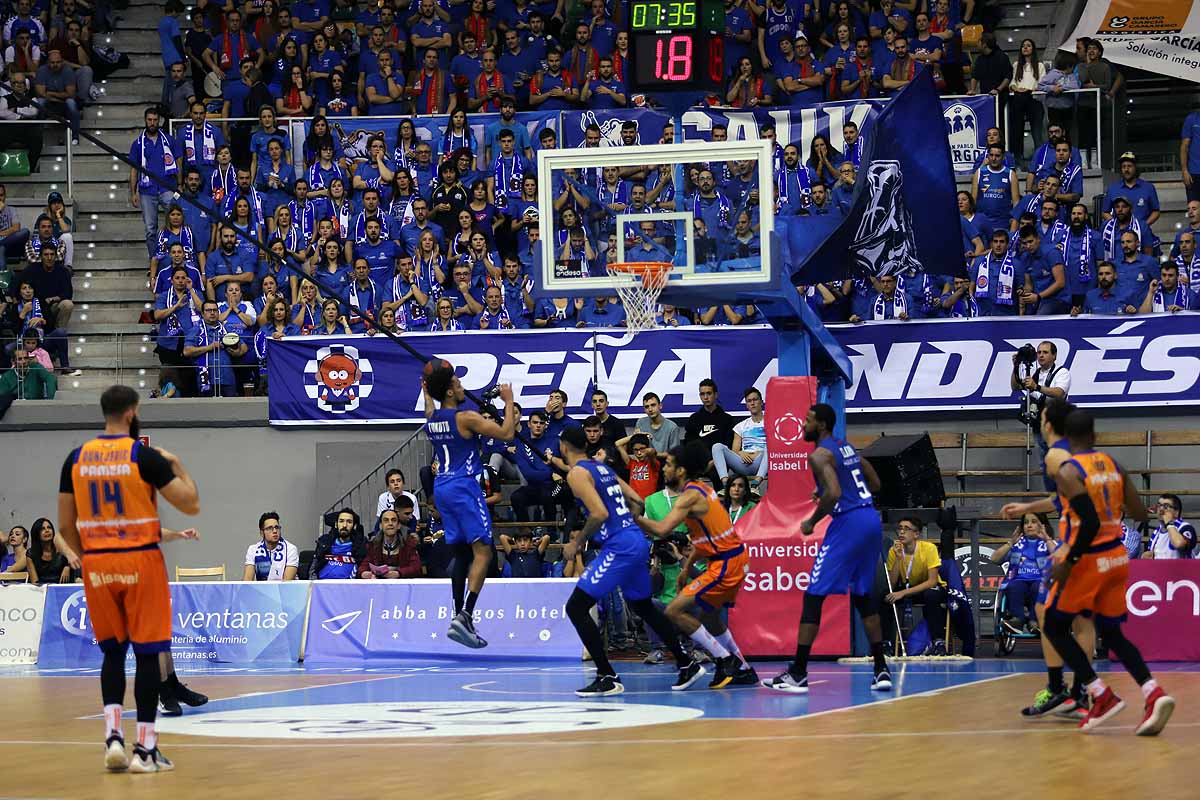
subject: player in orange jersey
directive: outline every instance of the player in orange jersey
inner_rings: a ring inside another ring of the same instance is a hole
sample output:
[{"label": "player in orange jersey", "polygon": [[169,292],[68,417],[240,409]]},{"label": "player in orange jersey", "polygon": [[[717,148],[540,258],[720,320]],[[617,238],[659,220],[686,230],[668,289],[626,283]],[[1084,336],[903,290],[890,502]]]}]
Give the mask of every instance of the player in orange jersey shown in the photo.
[{"label": "player in orange jersey", "polygon": [[[81,552],[85,595],[96,639],[104,654],[100,678],[106,724],[105,765],[109,770],[145,773],[173,770],[173,764],[158,750],[155,723],[160,682],[159,654],[169,651],[171,636],[171,604],[167,574],[159,544],[163,536],[156,505],[158,492],[182,514],[199,514],[198,488],[176,456],[166,451],[138,443],[138,395],[132,388],[115,384],[100,396],[105,421],[105,432],[72,451],[62,466],[59,499],[59,530],[72,551]],[[132,762],[126,755],[121,723],[126,682],[124,657],[132,641],[136,662],[134,696],[137,708],[137,736]]]},{"label": "player in orange jersey", "polygon": [[[665,481],[679,496],[668,515],[657,522],[638,515],[636,520],[642,529],[655,536],[669,536],[680,523],[686,524],[692,548],[678,575],[679,592],[666,609],[666,616],[684,633],[716,658],[717,669],[709,688],[722,688],[727,685],[757,685],[758,676],[742,655],[722,615],[722,610],[733,606],[746,573],[748,557],[727,511],[713,488],[699,479],[707,470],[711,453],[703,447],[694,444],[675,447],[668,453],[663,470]],[[707,566],[695,580],[687,582],[690,569],[697,560],[706,560]]]},{"label": "player in orange jersey", "polygon": [[1070,631],[1075,615],[1093,616],[1099,635],[1141,687],[1145,701],[1143,721],[1134,729],[1137,736],[1155,736],[1166,726],[1176,702],[1157,685],[1136,646],[1126,638],[1120,626],[1127,613],[1126,594],[1129,571],[1122,521],[1126,510],[1140,522],[1149,516],[1131,479],[1110,456],[1094,449],[1094,421],[1089,413],[1077,409],[1068,415],[1064,425],[1071,456],[1054,475],[1064,511],[1060,523],[1061,547],[1054,553],[1045,613],[1045,632],[1055,649],[1086,685],[1091,699],[1090,711],[1078,726],[1085,731],[1100,725],[1123,709],[1124,703],[1096,674]]}]

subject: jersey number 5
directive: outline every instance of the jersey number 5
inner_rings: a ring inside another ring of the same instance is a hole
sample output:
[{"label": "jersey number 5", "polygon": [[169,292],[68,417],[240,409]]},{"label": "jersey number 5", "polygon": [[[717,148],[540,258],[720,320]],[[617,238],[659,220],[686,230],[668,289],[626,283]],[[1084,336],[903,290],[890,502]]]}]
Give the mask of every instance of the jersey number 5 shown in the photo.
[{"label": "jersey number 5", "polygon": [[855,483],[858,488],[860,498],[865,500],[871,498],[871,493],[865,482],[860,469],[854,468],[851,473]]},{"label": "jersey number 5", "polygon": [[113,507],[116,516],[124,516],[124,506],[120,483],[116,481],[90,481],[89,486],[90,497],[93,517],[101,517],[101,504]]}]

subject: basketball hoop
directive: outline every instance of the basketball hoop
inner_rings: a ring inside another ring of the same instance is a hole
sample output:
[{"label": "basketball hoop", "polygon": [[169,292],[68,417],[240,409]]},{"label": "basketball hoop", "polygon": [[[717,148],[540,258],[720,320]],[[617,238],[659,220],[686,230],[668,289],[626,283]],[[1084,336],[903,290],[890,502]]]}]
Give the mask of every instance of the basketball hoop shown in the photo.
[{"label": "basketball hoop", "polygon": [[665,262],[607,263],[607,271],[619,296],[625,310],[627,330],[642,331],[654,327],[658,311],[658,299],[667,283],[673,264]]}]

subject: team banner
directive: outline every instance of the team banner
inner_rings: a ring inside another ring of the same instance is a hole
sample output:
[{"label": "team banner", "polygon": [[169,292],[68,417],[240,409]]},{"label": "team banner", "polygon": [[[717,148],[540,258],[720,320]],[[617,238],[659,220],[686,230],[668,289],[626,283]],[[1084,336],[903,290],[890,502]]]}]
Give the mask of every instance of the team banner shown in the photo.
[{"label": "team banner", "polygon": [[1130,562],[1130,576],[1126,596],[1128,611],[1124,632],[1139,648],[1147,661],[1200,661],[1200,564],[1194,559],[1177,560],[1137,560]]},{"label": "team banner", "polygon": [[[758,139],[760,127],[767,122],[775,126],[777,142],[782,145],[797,144],[803,161],[808,159],[813,138],[818,135],[826,136],[835,150],[845,152],[843,128],[847,122],[854,122],[867,137],[875,116],[891,101],[888,97],[820,103],[801,109],[782,108],[743,110],[692,109],[683,115],[683,133],[686,140],[711,140],[713,126],[718,123],[727,126],[728,140]],[[966,175],[971,173],[979,157],[985,153],[986,129],[997,125],[997,99],[992,95],[940,97],[946,136],[950,145],[955,173]],[[929,133],[923,122],[914,126],[923,134]]]},{"label": "team banner", "polygon": [[[1071,400],[1086,406],[1128,407],[1131,403],[1199,405],[1200,393],[1200,315],[1186,312],[1171,315],[996,318],[892,321],[829,327],[854,364],[854,382],[846,394],[850,413],[956,410],[1011,410],[1020,399],[1010,386],[1013,354],[1024,344],[1053,341],[1059,349],[1057,364],[1071,370]],[[505,381],[513,384],[517,402],[527,409],[545,406],[550,389],[561,388],[568,394],[571,415],[580,419],[590,412],[590,390],[598,384],[609,394],[611,414],[631,420],[642,415],[641,398],[648,390],[658,393],[668,416],[683,417],[699,408],[698,382],[710,376],[728,393],[753,385],[765,391],[768,379],[777,373],[777,336],[765,326],[649,330],[630,337],[619,331],[518,331],[404,335],[419,350],[457,365],[463,385],[473,392]],[[424,421],[420,384],[422,363],[380,337],[359,336],[286,338],[272,348],[268,417],[275,425],[412,423]]]},{"label": "team banner", "polygon": [[[445,636],[455,613],[448,580],[417,579],[392,581],[339,580],[314,582],[308,622],[304,661],[334,661],[426,655],[464,656],[468,651]],[[485,650],[469,651],[482,656],[579,658],[583,648],[565,612],[566,602],[577,583],[576,579],[491,579],[474,617],[481,633],[489,642]]]},{"label": "team banner", "polygon": [[[798,534],[798,521],[808,517],[816,506],[811,497],[816,484],[807,460],[815,445],[803,440],[803,420],[816,400],[817,380],[811,377],[773,377],[767,385],[768,396],[774,398],[766,407],[766,424],[769,480],[774,491],[767,493],[753,510],[738,520],[736,528],[747,549],[749,561],[748,574],[730,616],[730,624],[744,653],[756,656],[782,656],[794,653],[796,632],[805,593],[828,526],[828,517],[808,539]],[[841,656],[850,653],[849,604],[846,595],[832,595],[824,606],[821,629],[812,649],[814,655]]]},{"label": "team banner", "polygon": [[0,585],[0,665],[33,664],[38,661],[38,652],[45,598],[45,587],[27,584]]},{"label": "team banner", "polygon": [[1104,57],[1116,63],[1155,73],[1173,76],[1195,82],[1200,68],[1200,5],[1188,0],[1088,0],[1074,31],[1062,44],[1062,49],[1073,52],[1075,40],[1085,37],[1099,39],[1104,45]]},{"label": "team banner", "polygon": [[[308,581],[274,582],[175,583],[171,585],[173,633],[171,649],[176,661],[218,663],[236,663],[296,661],[299,656],[309,587]],[[99,666],[103,659],[93,634],[82,585],[46,586],[45,619],[42,630],[39,664],[48,667]]]},{"label": "team banner", "polygon": [[853,363],[855,380],[847,395],[847,409],[861,412],[1016,409],[1019,397],[1010,387],[1014,352],[1026,343],[1054,342],[1058,349],[1056,365],[1068,367],[1071,376],[1070,399],[1078,405],[1123,408],[1200,404],[1200,314],[1186,312],[1129,317],[1109,316],[996,318],[884,322],[833,326],[832,332]]},{"label": "team banner", "polygon": [[[699,408],[699,381],[710,376],[734,399],[749,385],[764,387],[766,378],[775,371],[776,341],[772,330],[762,327],[712,329],[698,326],[647,331],[631,337],[622,331],[584,330],[512,331],[405,334],[405,338],[420,352],[449,360],[459,369],[463,387],[475,391],[506,382],[513,384],[517,402],[527,409],[545,406],[550,391],[558,387],[568,394],[571,415],[581,419],[590,413],[591,386],[602,386],[609,396],[611,414],[628,417],[643,415],[641,398],[647,391],[657,392],[668,415],[686,415]],[[272,424],[383,424],[425,421],[420,376],[424,364],[382,337],[352,336],[287,338],[271,345],[269,416]]]},{"label": "team banner", "polygon": [[[418,138],[432,145],[435,165],[443,151],[443,145],[450,118],[447,114],[434,116],[358,117],[343,117],[330,120],[333,134],[338,137],[348,158],[366,158],[368,139],[381,135],[385,140],[388,155],[394,151],[398,138],[399,124],[405,120],[411,120],[414,124]],[[468,126],[474,138],[473,151],[476,157],[476,167],[484,170],[485,138],[486,128],[501,119],[499,113],[481,113],[468,116]],[[559,111],[519,112],[514,119],[527,128],[535,151],[538,146],[538,135],[543,128],[557,129],[559,125]],[[308,130],[309,120],[292,122],[292,141],[302,142]]]},{"label": "team banner", "polygon": [[572,111],[562,112],[561,127],[561,146],[570,148],[583,147],[586,140],[586,129],[593,124],[601,130],[600,146],[622,146],[625,142],[622,136],[623,125],[632,123],[634,131],[633,145],[661,144],[665,126],[671,124],[670,116],[650,109],[636,108],[627,109]]}]

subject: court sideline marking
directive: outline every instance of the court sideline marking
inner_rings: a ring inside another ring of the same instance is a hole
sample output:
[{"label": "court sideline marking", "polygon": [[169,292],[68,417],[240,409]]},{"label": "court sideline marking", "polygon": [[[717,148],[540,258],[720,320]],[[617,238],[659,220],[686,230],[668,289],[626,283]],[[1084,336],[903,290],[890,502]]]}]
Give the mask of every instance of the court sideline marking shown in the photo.
[{"label": "court sideline marking", "polygon": [[[785,718],[791,720],[807,719],[865,708],[873,708],[901,701],[937,695],[952,690],[975,686],[1034,673],[1009,673],[976,681],[948,686],[940,687],[913,694],[907,694],[887,697],[864,704],[852,705]],[[903,680],[903,671],[897,671],[894,677],[893,686]]]}]

